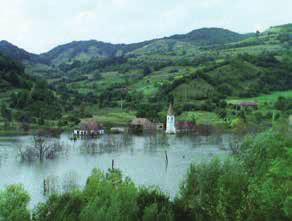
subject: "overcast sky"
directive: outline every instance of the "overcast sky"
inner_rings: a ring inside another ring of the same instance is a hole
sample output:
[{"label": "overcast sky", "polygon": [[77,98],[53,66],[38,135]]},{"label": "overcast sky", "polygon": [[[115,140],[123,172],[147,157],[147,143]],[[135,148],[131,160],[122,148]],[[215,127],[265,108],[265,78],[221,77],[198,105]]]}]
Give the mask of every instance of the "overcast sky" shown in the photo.
[{"label": "overcast sky", "polygon": [[94,39],[114,43],[130,43],[162,37],[180,33],[186,33],[194,29],[205,27],[220,27],[243,33],[256,31],[257,29],[262,30],[274,25],[286,24],[292,22],[292,0],[1,0],[0,15],[0,39],[9,41],[31,52],[39,53],[47,51],[58,45],[70,42],[74,40],[85,40]]}]

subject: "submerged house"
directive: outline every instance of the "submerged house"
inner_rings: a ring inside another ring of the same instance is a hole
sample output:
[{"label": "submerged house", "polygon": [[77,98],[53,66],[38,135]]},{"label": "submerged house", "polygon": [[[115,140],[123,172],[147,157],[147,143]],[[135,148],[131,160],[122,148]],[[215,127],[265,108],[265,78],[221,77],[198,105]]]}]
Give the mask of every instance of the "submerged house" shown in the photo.
[{"label": "submerged house", "polygon": [[129,126],[129,127],[132,132],[139,133],[150,131],[155,131],[156,129],[157,128],[155,123],[153,123],[149,120],[145,118],[137,118],[133,119]]},{"label": "submerged house", "polygon": [[105,132],[104,128],[102,124],[98,124],[97,122],[93,121],[89,121],[80,125],[80,129],[78,129],[74,130],[73,134],[74,136],[89,137],[95,137],[99,135],[103,135]]},{"label": "submerged house", "polygon": [[176,128],[177,132],[181,133],[190,132],[196,131],[197,128],[195,124],[191,122],[177,122],[176,124]]}]

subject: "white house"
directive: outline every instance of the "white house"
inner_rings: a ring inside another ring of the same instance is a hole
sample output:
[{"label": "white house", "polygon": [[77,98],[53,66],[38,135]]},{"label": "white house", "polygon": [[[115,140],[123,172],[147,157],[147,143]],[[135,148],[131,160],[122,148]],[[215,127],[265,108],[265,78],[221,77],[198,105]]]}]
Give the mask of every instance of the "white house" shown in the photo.
[{"label": "white house", "polygon": [[166,133],[171,134],[175,134],[176,132],[175,119],[174,110],[173,112],[173,107],[172,102],[169,107],[168,113],[167,114],[166,129]]}]

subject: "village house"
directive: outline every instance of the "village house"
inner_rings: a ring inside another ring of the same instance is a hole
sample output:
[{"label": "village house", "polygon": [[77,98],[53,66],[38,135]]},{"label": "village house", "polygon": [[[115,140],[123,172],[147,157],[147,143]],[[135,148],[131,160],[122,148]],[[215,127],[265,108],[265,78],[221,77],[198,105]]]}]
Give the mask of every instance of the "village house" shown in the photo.
[{"label": "village house", "polygon": [[80,129],[78,129],[74,130],[73,134],[74,136],[83,137],[95,137],[99,135],[103,135],[105,132],[104,128],[102,124],[98,124],[97,122],[93,121],[90,121],[83,123],[80,125]]},{"label": "village house", "polygon": [[239,104],[240,108],[246,109],[250,108],[253,109],[257,109],[258,108],[258,104],[255,102],[242,102]]},{"label": "village house", "polygon": [[151,122],[151,121],[145,118],[137,118],[133,119],[129,126],[129,127],[132,132],[138,133],[154,131],[156,130],[156,124]]}]

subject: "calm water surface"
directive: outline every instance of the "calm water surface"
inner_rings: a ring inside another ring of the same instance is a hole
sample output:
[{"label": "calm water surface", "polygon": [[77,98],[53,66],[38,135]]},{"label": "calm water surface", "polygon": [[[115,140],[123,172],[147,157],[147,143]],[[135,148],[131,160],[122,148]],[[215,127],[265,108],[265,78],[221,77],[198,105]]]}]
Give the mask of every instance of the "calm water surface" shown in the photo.
[{"label": "calm water surface", "polygon": [[[191,163],[198,163],[208,161],[215,157],[225,157],[228,153],[229,144],[234,141],[234,137],[228,134],[205,136],[180,136],[159,134],[155,135],[136,136],[132,135],[106,135],[98,139],[89,141],[80,140],[76,142],[71,141],[68,134],[63,134],[60,139],[66,150],[53,160],[48,160],[42,163],[37,162],[27,163],[20,161],[17,154],[19,146],[27,145],[32,142],[32,136],[20,136],[0,137],[0,190],[10,184],[14,184],[18,183],[23,184],[25,188],[31,195],[31,206],[35,205],[39,202],[45,200],[43,193],[43,180],[48,177],[53,177],[61,188],[65,188],[66,181],[73,180],[80,188],[84,185],[93,168],[98,168],[105,171],[110,168],[113,160],[115,161],[115,167],[120,169],[124,175],[130,177],[137,185],[153,185],[158,186],[165,192],[174,197]],[[167,150],[168,160],[168,165],[166,165],[165,154]]]}]

